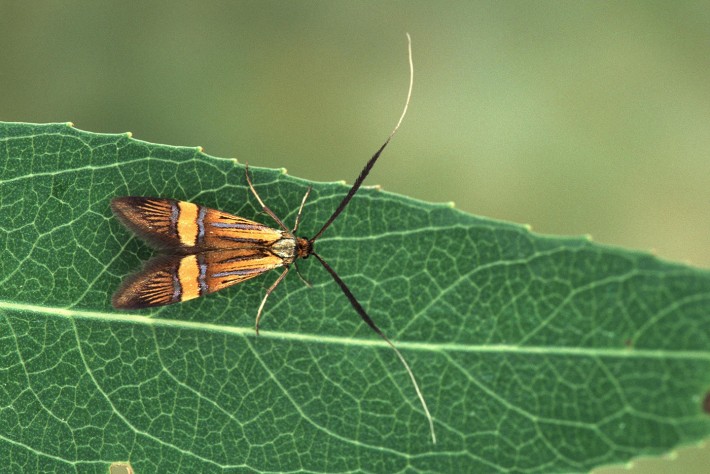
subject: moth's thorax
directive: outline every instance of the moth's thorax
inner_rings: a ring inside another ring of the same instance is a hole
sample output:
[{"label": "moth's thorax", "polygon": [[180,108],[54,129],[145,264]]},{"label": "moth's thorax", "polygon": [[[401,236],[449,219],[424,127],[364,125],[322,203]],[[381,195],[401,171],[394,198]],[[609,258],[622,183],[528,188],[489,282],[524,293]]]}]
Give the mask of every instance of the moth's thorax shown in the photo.
[{"label": "moth's thorax", "polygon": [[297,256],[297,239],[292,235],[284,232],[283,237],[275,242],[271,246],[271,250],[274,254],[283,259],[285,264],[293,263]]},{"label": "moth's thorax", "polygon": [[288,265],[298,258],[307,258],[312,252],[312,243],[305,238],[297,237],[283,231],[282,238],[276,241],[271,247],[271,251],[276,255],[284,260],[284,264]]}]

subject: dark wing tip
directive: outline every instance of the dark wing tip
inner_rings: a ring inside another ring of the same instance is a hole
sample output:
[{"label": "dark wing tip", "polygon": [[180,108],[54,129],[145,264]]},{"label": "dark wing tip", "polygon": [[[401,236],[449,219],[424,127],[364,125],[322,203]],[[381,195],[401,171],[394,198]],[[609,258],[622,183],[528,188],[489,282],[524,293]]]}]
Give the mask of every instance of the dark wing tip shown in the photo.
[{"label": "dark wing tip", "polygon": [[114,214],[120,217],[130,216],[130,215],[134,214],[136,209],[139,209],[151,201],[170,201],[165,199],[148,197],[134,196],[124,196],[120,197],[116,197],[111,200],[110,206]]},{"label": "dark wing tip", "polygon": [[140,296],[133,292],[124,290],[118,290],[112,297],[112,306],[116,309],[121,309],[130,310],[146,308],[152,305],[141,299]]},{"label": "dark wing tip", "polygon": [[141,288],[149,281],[144,272],[141,272],[128,276],[112,296],[112,306],[116,309],[124,309],[129,310],[147,308],[156,305],[150,303],[142,294]]},{"label": "dark wing tip", "polygon": [[164,255],[155,257],[148,261],[143,269],[138,272],[127,277],[112,297],[112,304],[114,308],[132,310],[167,305],[180,301],[180,292],[176,292],[174,284],[178,265],[181,257]]},{"label": "dark wing tip", "polygon": [[175,222],[175,200],[162,198],[130,196],[112,198],[110,205],[113,213],[122,224],[151,245],[157,248],[171,248],[178,249],[182,245],[176,233]]}]

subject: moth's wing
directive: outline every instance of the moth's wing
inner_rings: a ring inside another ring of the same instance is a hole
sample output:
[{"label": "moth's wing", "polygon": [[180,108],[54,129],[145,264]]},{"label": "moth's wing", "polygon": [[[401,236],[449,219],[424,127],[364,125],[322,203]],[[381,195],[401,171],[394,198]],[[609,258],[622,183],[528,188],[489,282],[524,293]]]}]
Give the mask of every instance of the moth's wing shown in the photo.
[{"label": "moth's wing", "polygon": [[178,250],[182,253],[190,253],[214,249],[236,248],[260,246],[270,246],[285,235],[282,231],[227,213],[191,203],[172,199],[129,196],[112,199],[111,206],[113,212],[125,226],[152,245],[159,248]]},{"label": "moth's wing", "polygon": [[141,271],[125,279],[112,298],[112,305],[118,309],[135,309],[166,305],[199,297],[255,277],[269,270],[283,266],[284,260],[265,249],[251,248],[213,251],[208,251],[185,255],[161,255],[149,260]]}]

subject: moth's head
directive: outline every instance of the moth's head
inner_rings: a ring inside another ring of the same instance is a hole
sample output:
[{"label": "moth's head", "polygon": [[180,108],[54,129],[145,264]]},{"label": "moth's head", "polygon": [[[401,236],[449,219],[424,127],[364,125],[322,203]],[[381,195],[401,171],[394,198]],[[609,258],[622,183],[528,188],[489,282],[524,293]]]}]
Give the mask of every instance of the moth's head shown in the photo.
[{"label": "moth's head", "polygon": [[313,242],[309,240],[304,238],[299,237],[295,240],[297,240],[297,257],[305,259],[309,257],[313,252]]}]

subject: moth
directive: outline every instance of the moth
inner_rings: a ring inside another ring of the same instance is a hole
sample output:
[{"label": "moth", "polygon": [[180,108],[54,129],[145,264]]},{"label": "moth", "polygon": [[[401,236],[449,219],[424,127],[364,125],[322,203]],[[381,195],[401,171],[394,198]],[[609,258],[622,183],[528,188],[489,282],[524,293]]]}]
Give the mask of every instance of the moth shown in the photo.
[{"label": "moth", "polygon": [[135,309],[161,306],[185,301],[207,295],[258,276],[271,270],[282,268],[281,274],[267,290],[257,311],[255,328],[258,335],[260,322],[267,299],[288,274],[292,265],[299,259],[316,258],[332,277],[361,319],[391,347],[407,371],[428,421],[432,439],[436,443],[433,421],[422,393],[411,369],[401,353],[379,328],[334,269],[315,251],[314,244],[344,210],[358,190],[380,156],[398,130],[407,111],[413,87],[413,65],[410,38],[407,34],[410,72],[409,88],[403,111],[393,131],[366,164],[351,188],[330,217],[312,238],[296,237],[303,209],[311,190],[307,190],[301,202],[293,229],[288,229],[282,221],[263,201],[252,183],[247,164],[245,171],[247,184],[263,211],[278,224],[278,229],[234,215],[188,202],[165,198],[127,196],[113,199],[111,205],[114,214],[126,227],[164,253],[149,260],[142,270],[126,279],[113,296],[112,305],[118,309]]}]

